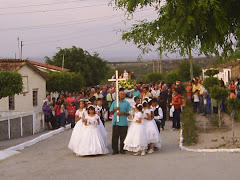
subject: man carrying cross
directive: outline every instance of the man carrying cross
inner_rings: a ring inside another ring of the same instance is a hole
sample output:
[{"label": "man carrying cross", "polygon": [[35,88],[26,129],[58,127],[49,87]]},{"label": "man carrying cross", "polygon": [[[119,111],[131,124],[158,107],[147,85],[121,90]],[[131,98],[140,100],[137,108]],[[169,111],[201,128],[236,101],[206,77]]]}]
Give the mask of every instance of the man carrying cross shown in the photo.
[{"label": "man carrying cross", "polygon": [[[118,96],[119,94],[119,105],[117,108],[117,100],[114,101],[111,106],[109,111],[112,115],[114,112],[114,115],[112,123],[113,127],[112,138],[112,146],[113,152],[112,154],[114,155],[119,153],[119,144],[118,146],[119,139],[120,137],[120,152],[121,154],[125,154],[125,151],[123,150],[125,137],[126,137],[128,128],[128,123],[127,116],[129,116],[129,113],[131,109],[130,103],[125,99],[125,94],[124,89],[120,88],[119,91]],[[119,120],[117,120],[117,118],[119,115]]]}]

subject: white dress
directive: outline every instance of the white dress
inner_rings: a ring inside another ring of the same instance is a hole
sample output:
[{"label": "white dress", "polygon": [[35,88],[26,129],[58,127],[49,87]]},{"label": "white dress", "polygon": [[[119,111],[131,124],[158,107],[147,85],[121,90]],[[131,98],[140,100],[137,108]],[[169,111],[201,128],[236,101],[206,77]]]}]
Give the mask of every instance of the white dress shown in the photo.
[{"label": "white dress", "polygon": [[98,118],[100,117],[96,115],[92,117],[88,115],[84,118],[86,118],[87,124],[81,138],[78,143],[77,147],[76,148],[76,155],[80,156],[91,155],[106,154],[108,153],[108,149],[106,148],[105,143],[101,134],[98,127],[98,121],[96,120],[102,121]]},{"label": "white dress", "polygon": [[[123,149],[128,151],[137,152],[142,151],[147,149],[148,145],[148,144],[146,136],[146,132],[143,125],[143,115],[141,112],[136,112],[133,120],[128,130],[127,136],[126,137],[124,141],[124,147]],[[135,121],[139,119],[140,117],[142,120],[142,122],[140,123],[138,123]]]},{"label": "white dress", "polygon": [[84,118],[88,115],[86,109],[83,109],[81,112],[79,109],[77,110],[75,115],[77,115],[81,118],[75,125],[69,142],[68,147],[70,149],[76,153],[76,150],[78,146],[78,144],[85,130],[85,126],[86,127],[83,121],[82,122],[82,118]]},{"label": "white dress", "polygon": [[152,115],[151,114],[152,109],[145,109],[143,115],[144,119],[143,124],[145,128],[146,132],[146,136],[147,138],[148,144],[153,143],[155,148],[156,147],[161,148],[161,139],[160,134],[157,127],[156,122],[153,120],[146,120],[147,116],[147,114],[148,114]]}]

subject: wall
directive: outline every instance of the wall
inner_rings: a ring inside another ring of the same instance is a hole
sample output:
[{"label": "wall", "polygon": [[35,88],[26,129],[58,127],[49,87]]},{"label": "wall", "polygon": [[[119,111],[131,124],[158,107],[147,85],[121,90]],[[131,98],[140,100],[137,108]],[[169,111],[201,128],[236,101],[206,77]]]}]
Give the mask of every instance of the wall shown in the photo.
[{"label": "wall", "polygon": [[2,140],[18,138],[32,135],[33,134],[37,133],[44,130],[44,115],[42,111],[37,111],[39,112],[33,111],[35,112],[23,113],[12,113],[11,115],[3,117],[0,117],[0,140]]},{"label": "wall", "polygon": [[[24,77],[24,82],[26,83],[27,81],[26,87],[24,87],[25,91],[23,94],[15,95],[15,110],[11,110],[11,111],[18,112],[23,112],[40,111],[42,107],[43,101],[45,99],[46,93],[46,80],[40,75],[31,68],[26,65],[17,71]],[[0,101],[0,111],[9,111],[9,101],[7,96],[6,98],[2,98]],[[38,89],[38,104],[37,106],[33,106],[33,89]]]}]

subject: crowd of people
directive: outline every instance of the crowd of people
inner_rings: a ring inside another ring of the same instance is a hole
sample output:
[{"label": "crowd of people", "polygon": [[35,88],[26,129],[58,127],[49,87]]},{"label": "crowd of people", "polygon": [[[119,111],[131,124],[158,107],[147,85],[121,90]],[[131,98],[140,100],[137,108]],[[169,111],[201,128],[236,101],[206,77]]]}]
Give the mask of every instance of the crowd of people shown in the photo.
[{"label": "crowd of people", "polygon": [[[172,130],[176,130],[180,129],[180,123],[181,113],[185,106],[187,98],[193,102],[193,111],[197,113],[203,113],[204,116],[213,113],[218,113],[217,105],[217,101],[211,98],[209,91],[203,85],[203,81],[196,79],[188,83],[186,89],[180,80],[175,83],[165,83],[161,82],[156,84],[151,83],[147,84],[140,83],[134,87],[128,98],[133,98],[135,105],[130,105],[125,98],[126,95],[123,89],[119,89],[119,108],[116,104],[116,92],[115,85],[107,85],[88,88],[79,92],[67,93],[61,93],[57,99],[54,98],[50,99],[50,95],[47,95],[42,108],[45,116],[45,120],[47,127],[53,129],[63,127],[68,123],[73,129],[72,137],[69,143],[69,148],[74,151],[77,155],[83,155],[104,154],[108,153],[107,146],[107,133],[104,127],[105,121],[112,120],[113,129],[112,136],[112,144],[113,154],[123,153],[124,155],[126,150],[135,152],[134,155],[145,155],[145,152],[154,153],[154,147],[161,147],[160,131],[165,129],[165,120],[172,120]],[[231,92],[229,98],[240,98],[240,79],[236,83],[232,80],[228,87]],[[221,111],[225,110],[224,98],[221,102]],[[227,88],[221,79],[220,86]],[[132,121],[131,125],[128,129],[128,120]],[[119,121],[116,120],[119,115]],[[120,139],[120,148],[118,143]],[[82,148],[86,146],[90,148]]]}]

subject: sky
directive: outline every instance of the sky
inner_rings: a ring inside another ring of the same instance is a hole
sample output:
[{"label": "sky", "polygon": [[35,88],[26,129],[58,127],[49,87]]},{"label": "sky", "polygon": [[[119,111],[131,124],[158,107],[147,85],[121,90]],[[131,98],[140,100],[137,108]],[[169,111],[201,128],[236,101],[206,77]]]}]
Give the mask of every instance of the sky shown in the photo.
[{"label": "sky", "polygon": [[[40,0],[36,1],[30,0],[0,0],[0,58],[20,58],[18,39],[23,42],[23,59],[28,59],[44,62],[44,57],[47,56],[51,58],[58,50],[58,48],[70,48],[74,46],[81,48],[87,51],[91,54],[95,52],[99,53],[100,57],[108,61],[136,61],[140,54],[144,60],[157,59],[157,52],[154,50],[148,54],[142,55],[142,53],[132,42],[126,43],[121,40],[121,34],[120,30],[128,29],[139,20],[145,19],[152,20],[156,18],[157,14],[152,7],[147,7],[141,10],[140,9],[135,12],[131,20],[126,20],[127,18],[124,11],[120,10],[114,10],[114,7],[109,5],[110,0]],[[163,59],[172,58],[181,58],[177,54],[169,54],[168,57],[163,56]]]}]

